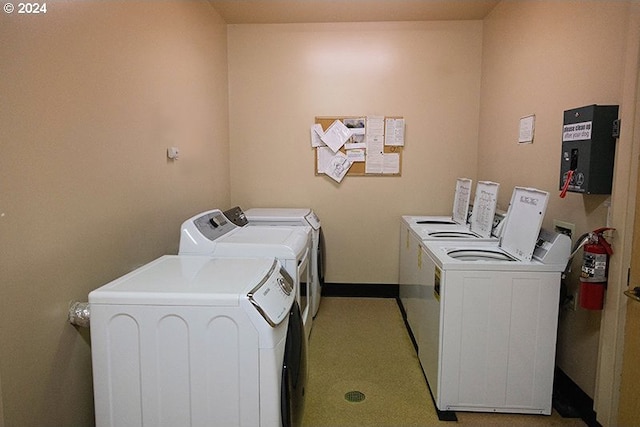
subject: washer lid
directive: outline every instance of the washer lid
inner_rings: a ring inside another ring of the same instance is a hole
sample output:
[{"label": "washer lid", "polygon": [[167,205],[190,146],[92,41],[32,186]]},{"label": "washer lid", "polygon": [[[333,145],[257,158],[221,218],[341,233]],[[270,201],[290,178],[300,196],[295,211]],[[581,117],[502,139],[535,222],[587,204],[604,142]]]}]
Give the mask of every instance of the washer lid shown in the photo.
[{"label": "washer lid", "polygon": [[431,224],[442,225],[459,225],[454,222],[450,216],[436,216],[414,215],[403,215],[402,218],[403,223],[409,226],[416,225],[427,225]]},{"label": "washer lid", "polygon": [[501,248],[519,260],[530,261],[532,257],[546,210],[548,199],[548,192],[530,188],[515,187],[512,196],[500,244]]},{"label": "washer lid", "polygon": [[299,226],[284,226],[280,227],[268,226],[252,226],[237,229],[217,239],[213,255],[234,256],[274,256],[281,259],[293,259],[300,258],[309,245],[311,228]]},{"label": "washer lid", "polygon": [[481,248],[475,249],[469,248],[451,249],[446,254],[452,258],[464,261],[517,261],[516,259],[499,248]]},{"label": "washer lid", "polygon": [[487,238],[491,236],[496,208],[499,185],[498,183],[486,181],[479,181],[477,184],[473,207],[470,222],[470,227],[473,232],[482,237]]},{"label": "washer lid", "polygon": [[478,238],[478,235],[470,231],[458,230],[439,230],[433,231],[428,233],[428,237],[433,238],[437,238],[442,239],[446,238],[451,239]]},{"label": "washer lid", "polygon": [[282,225],[310,225],[316,230],[320,228],[320,220],[311,208],[251,208],[245,212],[245,216],[249,219],[250,222],[277,224],[282,223]]},{"label": "washer lid", "polygon": [[453,213],[453,220],[459,224],[466,224],[467,220],[472,184],[473,180],[465,178],[458,178],[456,182],[456,188],[454,196]]},{"label": "washer lid", "polygon": [[194,255],[165,255],[89,293],[89,304],[148,305],[190,306],[238,306],[241,298],[247,298],[247,294],[263,282],[274,273],[273,266],[277,261],[273,258],[216,258]]},{"label": "washer lid", "polygon": [[265,220],[274,221],[290,221],[293,219],[304,219],[312,210],[308,208],[252,208],[245,211],[245,216],[250,220],[267,221]]}]

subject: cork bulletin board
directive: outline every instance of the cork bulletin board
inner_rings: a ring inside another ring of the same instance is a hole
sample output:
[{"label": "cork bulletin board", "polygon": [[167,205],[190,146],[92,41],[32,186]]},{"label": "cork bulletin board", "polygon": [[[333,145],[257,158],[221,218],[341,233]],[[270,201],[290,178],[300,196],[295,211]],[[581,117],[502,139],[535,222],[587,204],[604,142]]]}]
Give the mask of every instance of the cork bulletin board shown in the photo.
[{"label": "cork bulletin board", "polygon": [[[327,132],[337,120],[361,137],[356,136],[340,147],[336,154],[348,155],[351,161],[345,176],[401,176],[402,166],[402,157],[404,145],[404,118],[397,116],[388,116],[371,118],[366,116],[342,116],[326,117],[315,117],[316,130],[320,126],[322,132]],[[315,175],[324,175],[325,171],[319,170],[320,150],[324,149],[326,153],[333,154],[325,147],[315,147]],[[377,133],[377,138],[381,139],[378,145],[369,144],[375,138],[372,133]],[[371,155],[371,150],[375,150],[377,155]],[[352,151],[350,147],[359,147]],[[359,151],[354,156],[354,151]],[[379,165],[379,161],[385,163]],[[314,131],[312,127],[312,135]]]}]

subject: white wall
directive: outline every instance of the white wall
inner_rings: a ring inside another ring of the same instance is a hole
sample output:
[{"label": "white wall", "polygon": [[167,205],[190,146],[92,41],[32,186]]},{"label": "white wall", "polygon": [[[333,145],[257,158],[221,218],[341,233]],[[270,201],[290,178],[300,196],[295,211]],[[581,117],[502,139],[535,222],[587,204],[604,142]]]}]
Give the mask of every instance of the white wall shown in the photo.
[{"label": "white wall", "polygon": [[[399,219],[402,214],[450,214],[455,180],[459,176],[476,177],[481,57],[482,24],[478,21],[456,22],[309,24],[273,25],[229,25],[229,43],[231,186],[232,202],[244,208],[281,206],[312,207],[321,219],[327,242],[327,281],[339,283],[398,283]],[[314,176],[314,153],[310,146],[309,130],[316,116],[340,116],[345,115],[374,115],[403,116],[406,121],[406,139],[401,177],[346,177],[339,185],[325,176]]]},{"label": "white wall", "polygon": [[[69,303],[74,300],[85,301],[89,291],[165,253],[177,253],[181,220],[211,206],[229,204],[226,25],[207,2],[131,2],[47,1],[47,14],[36,16],[0,13],[0,144],[0,254],[0,372],[4,421],[9,427],[92,426],[93,414],[89,334],[66,323]],[[183,151],[177,163],[167,160],[166,149],[174,144]]]}]

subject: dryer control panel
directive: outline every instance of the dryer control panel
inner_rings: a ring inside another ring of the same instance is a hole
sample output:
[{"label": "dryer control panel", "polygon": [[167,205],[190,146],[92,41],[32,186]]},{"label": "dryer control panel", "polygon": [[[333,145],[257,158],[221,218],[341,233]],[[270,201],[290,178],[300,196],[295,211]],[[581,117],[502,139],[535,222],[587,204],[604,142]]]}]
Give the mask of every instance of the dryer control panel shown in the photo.
[{"label": "dryer control panel", "polygon": [[248,224],[248,220],[245,215],[245,214],[239,206],[234,207],[224,211],[224,216],[230,221],[239,227],[243,227]]},{"label": "dryer control panel", "polygon": [[194,225],[199,232],[209,240],[213,241],[232,230],[236,228],[236,226],[228,221],[226,217],[219,211],[214,211],[205,214],[193,220]]},{"label": "dryer control panel", "polygon": [[229,221],[220,210],[216,209],[202,213],[187,220],[181,225],[181,231],[179,249],[179,254],[206,254],[211,248],[211,243],[228,233],[239,227]]}]

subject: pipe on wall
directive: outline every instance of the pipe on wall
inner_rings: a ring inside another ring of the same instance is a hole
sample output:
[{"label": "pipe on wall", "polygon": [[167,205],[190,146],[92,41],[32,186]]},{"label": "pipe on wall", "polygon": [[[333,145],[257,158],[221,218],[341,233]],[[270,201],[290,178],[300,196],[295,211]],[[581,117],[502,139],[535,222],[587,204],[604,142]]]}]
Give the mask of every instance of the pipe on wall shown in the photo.
[{"label": "pipe on wall", "polygon": [[87,328],[90,326],[90,304],[87,302],[72,302],[69,307],[68,318],[69,323],[75,326]]}]

